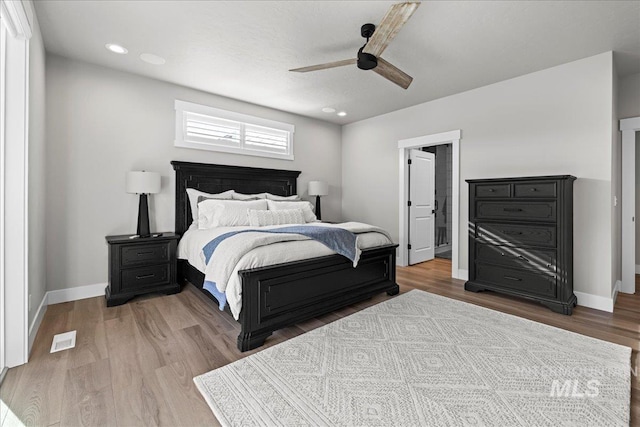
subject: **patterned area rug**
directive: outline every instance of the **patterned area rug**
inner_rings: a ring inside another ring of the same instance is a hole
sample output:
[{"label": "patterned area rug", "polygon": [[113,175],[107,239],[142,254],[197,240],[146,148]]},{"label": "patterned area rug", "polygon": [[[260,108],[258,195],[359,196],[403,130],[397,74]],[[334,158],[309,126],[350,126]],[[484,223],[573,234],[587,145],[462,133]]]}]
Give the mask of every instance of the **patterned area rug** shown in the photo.
[{"label": "patterned area rug", "polygon": [[555,426],[559,425],[592,426],[628,425],[630,406],[630,361],[631,349],[462,302],[417,290],[404,294],[195,378],[195,382],[221,424],[227,426],[273,425],[296,426]]}]

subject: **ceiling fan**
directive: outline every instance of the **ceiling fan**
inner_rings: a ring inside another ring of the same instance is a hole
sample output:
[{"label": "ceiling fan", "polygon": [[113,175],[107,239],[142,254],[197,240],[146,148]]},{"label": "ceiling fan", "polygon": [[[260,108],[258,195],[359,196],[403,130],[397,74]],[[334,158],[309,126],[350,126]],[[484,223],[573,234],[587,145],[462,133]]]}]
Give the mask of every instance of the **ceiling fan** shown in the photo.
[{"label": "ceiling fan", "polygon": [[399,3],[392,5],[378,26],[370,23],[364,24],[361,28],[361,35],[368,40],[358,51],[357,58],[343,60],[288,70],[294,72],[308,72],[356,64],[361,70],[371,70],[405,89],[409,87],[413,78],[381,57],[382,53],[421,3],[416,1]]}]

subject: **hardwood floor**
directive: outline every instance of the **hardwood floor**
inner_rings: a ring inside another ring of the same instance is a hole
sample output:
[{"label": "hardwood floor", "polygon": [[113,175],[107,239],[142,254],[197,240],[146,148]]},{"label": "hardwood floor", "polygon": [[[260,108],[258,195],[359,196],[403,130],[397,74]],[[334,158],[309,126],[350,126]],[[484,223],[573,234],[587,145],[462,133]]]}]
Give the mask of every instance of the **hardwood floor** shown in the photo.
[{"label": "hardwood floor", "polygon": [[[49,306],[35,341],[29,364],[9,370],[0,390],[0,398],[23,424],[36,426],[116,425],[120,426],[149,425],[188,426],[219,425],[192,382],[193,377],[249,355],[256,351],[240,353],[235,344],[239,326],[227,313],[220,312],[195,286],[187,285],[180,294],[168,296],[149,296],[136,299],[122,306],[107,308],[103,298],[94,298]],[[490,308],[586,335],[628,346],[633,349],[632,367],[639,365],[640,335],[640,295],[619,294],[613,314],[577,306],[572,317],[556,314],[536,303],[492,293],[473,293],[464,291],[462,281],[450,279],[450,260],[437,259],[414,267],[398,268],[397,279],[402,292],[419,289]],[[264,347],[271,346],[389,298],[385,293],[372,299],[274,333]],[[74,329],[78,331],[76,348],[52,354],[49,350],[53,335]],[[640,380],[632,374],[632,425],[640,425]]]}]

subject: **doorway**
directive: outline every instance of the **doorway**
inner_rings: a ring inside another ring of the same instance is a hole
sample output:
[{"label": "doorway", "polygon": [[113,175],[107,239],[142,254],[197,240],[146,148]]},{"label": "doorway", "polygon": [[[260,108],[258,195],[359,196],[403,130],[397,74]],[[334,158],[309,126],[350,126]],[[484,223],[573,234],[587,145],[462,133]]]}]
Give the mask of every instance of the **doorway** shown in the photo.
[{"label": "doorway", "polygon": [[[466,224],[460,227],[459,214],[459,172],[460,168],[459,157],[459,147],[461,136],[460,130],[446,132],[398,141],[399,157],[399,246],[397,263],[400,267],[409,265],[410,208],[408,204],[410,200],[409,163],[411,150],[417,149],[424,152],[428,152],[427,148],[445,145],[450,145],[451,170],[449,175],[451,184],[451,197],[447,197],[446,213],[442,212],[443,207],[438,199],[438,210],[444,223],[443,215],[446,215],[450,230],[449,234],[444,233],[439,242],[436,227],[434,234],[434,253],[435,246],[443,246],[442,251],[448,240],[451,250],[451,276],[458,279],[467,280],[468,270],[459,270],[459,238],[461,230],[466,237]],[[438,225],[434,222],[434,227]]]},{"label": "doorway", "polygon": [[422,150],[431,153],[435,156],[435,169],[434,196],[435,200],[434,205],[435,214],[434,223],[434,254],[436,258],[451,259],[452,250],[451,245],[451,211],[452,189],[452,148],[451,144],[442,144],[442,145],[423,147]]},{"label": "doorway", "polygon": [[637,240],[635,220],[636,216],[636,151],[639,149],[637,145],[637,138],[640,133],[640,117],[626,119],[620,120],[620,130],[622,133],[622,255],[622,285],[619,291],[632,294],[636,292],[635,276],[637,267],[636,258],[636,248]]}]

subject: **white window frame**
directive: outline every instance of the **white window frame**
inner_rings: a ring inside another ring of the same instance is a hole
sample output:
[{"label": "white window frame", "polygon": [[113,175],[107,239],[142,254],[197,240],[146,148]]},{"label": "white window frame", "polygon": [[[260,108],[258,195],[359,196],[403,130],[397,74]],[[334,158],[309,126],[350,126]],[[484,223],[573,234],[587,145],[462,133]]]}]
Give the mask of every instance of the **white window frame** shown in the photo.
[{"label": "white window frame", "polygon": [[[238,154],[288,160],[294,160],[294,140],[295,126],[290,124],[207,106],[179,100],[175,100],[176,119],[175,128],[176,133],[174,145],[177,147]],[[240,146],[235,146],[220,144],[191,141],[186,138],[185,122],[184,117],[185,113],[193,113],[211,117],[211,118],[234,121],[241,125],[241,129]],[[245,146],[244,141],[244,125],[251,125],[274,129],[288,132],[288,149],[286,154],[257,150]]]}]

